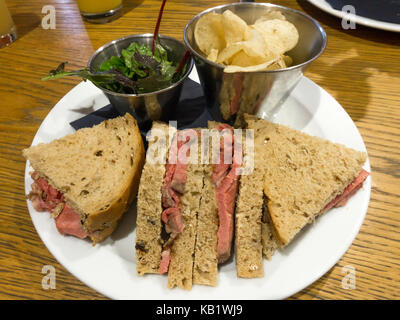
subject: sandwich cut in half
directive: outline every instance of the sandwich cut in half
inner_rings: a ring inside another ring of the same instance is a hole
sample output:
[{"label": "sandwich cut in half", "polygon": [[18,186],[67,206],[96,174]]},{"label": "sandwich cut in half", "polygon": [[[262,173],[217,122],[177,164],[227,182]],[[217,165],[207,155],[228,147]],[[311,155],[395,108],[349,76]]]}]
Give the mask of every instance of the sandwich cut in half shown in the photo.
[{"label": "sandwich cut in half", "polygon": [[[235,163],[219,166],[211,163],[211,152],[202,152],[211,143],[208,135],[201,129],[172,130],[165,125],[155,122],[151,131],[148,151],[139,189],[136,246],[137,274],[141,275],[148,273],[168,273],[168,288],[177,287],[190,290],[193,284],[216,285],[218,276],[218,264],[229,259],[233,234],[234,207],[239,177],[232,174]],[[224,129],[233,132],[232,128],[226,125],[210,123],[208,128],[214,128],[218,133]],[[227,138],[226,146],[232,149],[232,138]],[[218,139],[217,149],[225,149]],[[150,160],[153,155],[158,154],[156,162]],[[156,137],[164,131],[164,138]],[[187,155],[186,161],[180,157],[182,155]]]},{"label": "sandwich cut in half", "polygon": [[244,119],[248,129],[254,130],[254,156],[255,168],[251,176],[242,176],[237,206],[235,246],[237,273],[239,277],[258,277],[263,276],[263,267],[262,256],[270,259],[276,249],[288,245],[305,226],[333,207],[344,206],[350,197],[356,193],[362,186],[369,173],[363,169],[366,158],[366,153],[354,150],[339,144],[315,137],[293,129],[245,114]]},{"label": "sandwich cut in half", "polygon": [[218,264],[224,263],[230,258],[234,233],[234,224],[235,206],[240,176],[240,170],[242,163],[242,137],[234,134],[233,128],[228,125],[212,121],[209,121],[207,134],[202,134],[202,146],[209,151],[207,154],[208,160],[204,166],[204,183],[198,219],[198,225],[194,260],[193,275],[193,283],[214,286],[218,283]]},{"label": "sandwich cut in half", "polygon": [[88,237],[92,240],[93,244],[103,241],[114,231],[122,215],[128,208],[136,195],[144,159],[144,145],[136,121],[131,115],[127,115],[107,120],[90,128],[84,128],[66,136],[48,143],[42,143],[23,150],[23,154],[34,170],[31,175],[34,181],[28,197],[37,211],[49,211],[55,220],[56,227],[61,234],[75,236],[82,239]]},{"label": "sandwich cut in half", "polygon": [[[196,155],[192,153],[192,149],[186,144],[189,140],[199,143],[197,138],[199,134],[198,130],[177,131],[174,127],[153,121],[152,128],[148,137],[149,145],[139,188],[138,197],[136,242],[135,246],[136,250],[137,272],[140,276],[147,273],[157,273],[161,274],[168,273],[168,287],[178,286],[187,289],[192,288],[192,279],[193,257],[195,242],[197,222],[197,215],[199,210],[201,193],[203,186],[203,169],[198,160],[194,161]],[[182,154],[182,158],[177,155]]]}]

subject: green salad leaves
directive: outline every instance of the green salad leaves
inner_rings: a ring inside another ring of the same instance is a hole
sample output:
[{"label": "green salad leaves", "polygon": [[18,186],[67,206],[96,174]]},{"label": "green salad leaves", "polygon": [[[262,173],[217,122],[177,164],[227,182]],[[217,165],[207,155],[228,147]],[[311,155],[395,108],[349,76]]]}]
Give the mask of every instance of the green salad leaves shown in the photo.
[{"label": "green salad leaves", "polygon": [[[166,50],[158,43],[153,56],[150,48],[143,44],[132,42],[128,48],[122,50],[120,57],[115,56],[104,62],[100,66],[99,71],[104,71],[117,70],[121,72],[127,77],[131,79],[137,83],[137,93],[143,93],[155,91],[167,87],[177,80],[173,77],[178,67],[168,60],[168,56]],[[124,88],[118,83],[106,86],[106,88],[112,91],[124,93]]]},{"label": "green salad leaves", "polygon": [[136,42],[132,42],[127,48],[121,51],[121,56],[113,56],[102,63],[97,71],[93,72],[87,68],[75,71],[65,71],[66,62],[61,63],[55,70],[51,70],[48,76],[42,78],[43,81],[57,79],[66,76],[76,76],[81,77],[84,81],[89,80],[95,84],[111,91],[119,93],[137,94],[144,93],[153,92],[169,86],[178,80],[185,71],[185,68],[180,68],[168,59],[168,53],[158,40],[153,54],[151,49],[145,44],[140,44]]}]

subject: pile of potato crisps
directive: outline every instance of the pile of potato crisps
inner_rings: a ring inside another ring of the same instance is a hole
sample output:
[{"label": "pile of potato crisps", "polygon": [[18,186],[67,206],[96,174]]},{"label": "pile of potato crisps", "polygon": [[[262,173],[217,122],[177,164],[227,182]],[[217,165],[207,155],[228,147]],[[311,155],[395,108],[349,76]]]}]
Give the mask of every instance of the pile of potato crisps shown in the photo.
[{"label": "pile of potato crisps", "polygon": [[199,49],[206,55],[208,60],[227,66],[223,70],[228,73],[273,70],[289,67],[292,63],[292,59],[289,56],[284,54],[296,46],[299,38],[299,34],[296,28],[293,24],[286,20],[285,16],[279,11],[270,11],[260,18],[256,20],[253,25],[249,25],[242,19],[231,11],[227,9],[223,14],[219,14],[212,12],[203,16],[197,21],[194,32],[195,41]]}]

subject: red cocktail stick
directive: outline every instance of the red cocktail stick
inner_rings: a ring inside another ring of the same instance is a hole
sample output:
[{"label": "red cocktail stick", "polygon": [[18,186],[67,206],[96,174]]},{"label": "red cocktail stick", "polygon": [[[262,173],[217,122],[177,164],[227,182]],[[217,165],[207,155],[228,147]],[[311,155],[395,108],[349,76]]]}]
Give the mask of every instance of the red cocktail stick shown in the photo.
[{"label": "red cocktail stick", "polygon": [[154,52],[156,44],[156,40],[158,36],[159,28],[160,25],[163,12],[166,1],[167,0],[163,0],[161,6],[158,17],[154,33],[153,37],[152,48],[152,52],[154,55]]},{"label": "red cocktail stick", "polygon": [[185,53],[184,57],[181,60],[173,76],[174,77],[181,71],[186,62],[186,61],[188,58],[190,54],[189,50],[188,49]]}]

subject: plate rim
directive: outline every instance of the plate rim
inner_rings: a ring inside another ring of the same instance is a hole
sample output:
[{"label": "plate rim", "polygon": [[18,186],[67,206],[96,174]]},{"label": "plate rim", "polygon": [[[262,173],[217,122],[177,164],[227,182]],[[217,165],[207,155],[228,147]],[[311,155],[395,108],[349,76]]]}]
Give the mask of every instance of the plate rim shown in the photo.
[{"label": "plate rim", "polygon": [[[400,32],[400,24],[398,24],[377,20],[357,15],[354,15],[354,22],[364,26],[382,30],[387,31],[396,32]],[[346,13],[339,10],[334,9],[331,5],[324,0],[306,0],[310,3],[321,10],[325,12],[335,16],[339,18],[345,18]]]},{"label": "plate rim", "polygon": [[[339,250],[340,252],[331,258],[329,262],[324,264],[325,268],[321,268],[320,272],[316,273],[311,277],[296,287],[294,287],[284,295],[272,295],[273,297],[267,299],[284,299],[291,296],[309,286],[319,279],[337,263],[348,250],[356,238],[363,223],[368,210],[370,200],[371,188],[371,174],[364,185],[366,199],[363,203],[365,208],[362,209],[362,215],[358,224],[353,226],[351,234],[348,234],[344,250]],[[56,260],[75,277],[84,284],[107,297],[114,299],[121,299],[121,296],[117,296],[112,294],[105,289],[88,281],[78,273],[70,270],[72,267],[66,263],[60,253],[57,252],[57,247],[55,247],[45,241],[34,219],[33,215],[36,211],[31,206],[29,200],[27,200],[27,207],[36,231],[43,243]],[[322,93],[330,97],[337,105],[341,110],[349,119],[357,132],[362,143],[363,149],[367,152],[364,141],[357,127],[351,118],[340,104],[327,92],[321,87],[307,77],[303,76],[301,81],[305,81],[312,85],[317,87]],[[64,95],[50,111],[42,122],[35,135],[32,141],[32,145],[38,138],[37,137],[46,119],[60,103],[61,105],[69,93],[74,90],[78,90],[79,86],[86,85],[85,83],[81,82]],[[29,180],[29,161],[26,161],[25,174],[25,193],[30,189]],[[364,166],[370,172],[370,165],[367,153],[367,160]],[[183,298],[188,300],[195,299],[199,299],[191,296]],[[129,299],[141,300],[141,298],[139,297]],[[192,79],[197,77],[196,73],[192,78]],[[261,297],[258,299],[266,299],[265,297]],[[157,298],[160,300],[164,298]]]}]

